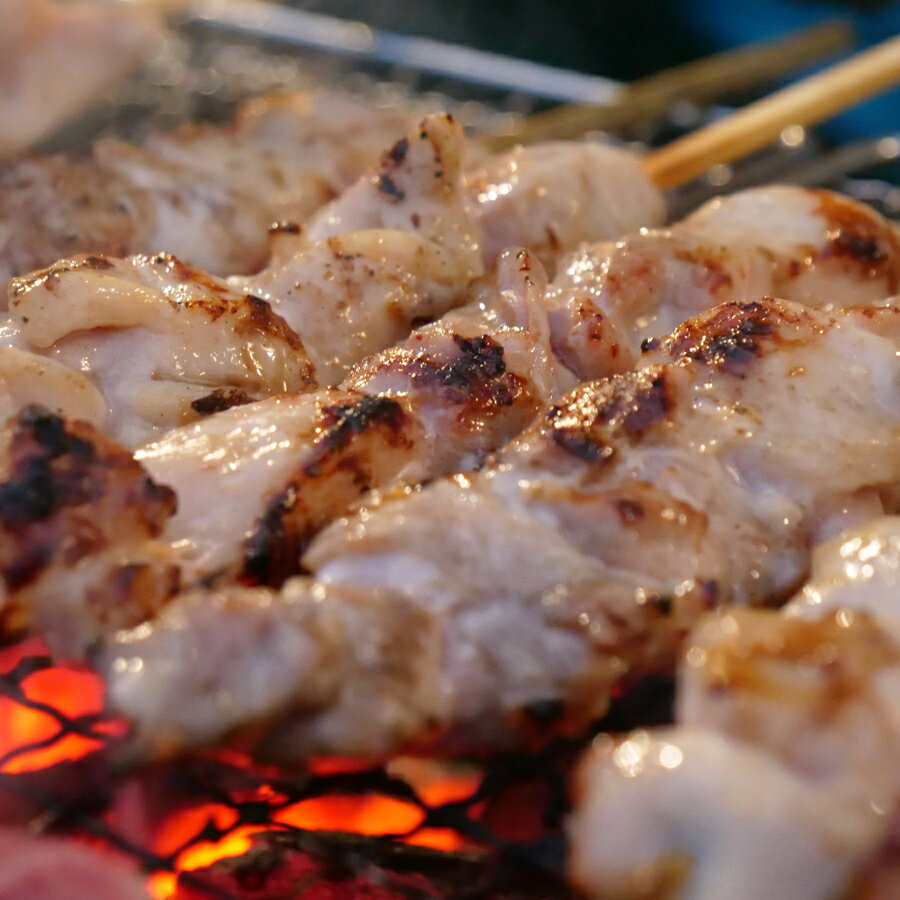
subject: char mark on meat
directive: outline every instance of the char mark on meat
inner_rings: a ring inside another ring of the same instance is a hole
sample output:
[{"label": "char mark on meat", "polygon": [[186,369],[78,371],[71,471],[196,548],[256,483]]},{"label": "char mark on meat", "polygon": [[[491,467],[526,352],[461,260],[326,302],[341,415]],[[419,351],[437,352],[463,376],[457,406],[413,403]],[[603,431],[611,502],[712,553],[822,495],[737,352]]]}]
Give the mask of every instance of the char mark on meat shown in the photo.
[{"label": "char mark on meat", "polygon": [[201,415],[206,416],[221,412],[234,407],[244,405],[253,402],[253,398],[240,388],[234,387],[225,387],[216,389],[191,403],[192,410]]},{"label": "char mark on meat", "polygon": [[[344,511],[347,503],[373,482],[373,445],[376,453],[382,442],[396,452],[403,453],[410,442],[407,432],[411,426],[409,415],[398,401],[388,397],[364,395],[354,403],[332,405],[324,408],[321,415],[323,433],[312,449],[310,456],[299,468],[297,475],[270,503],[247,543],[243,579],[250,583],[280,586],[286,579],[300,570],[300,558],[309,542],[324,522]],[[319,491],[333,481],[350,482],[354,489],[346,501],[340,488],[335,486],[324,506]],[[314,491],[321,502],[307,502],[309,491]]]},{"label": "char mark on meat", "polygon": [[[160,595],[169,596],[179,588],[177,567],[152,565],[143,551],[131,554],[116,547],[143,547],[158,537],[177,506],[174,491],[151,480],[129,452],[84,423],[68,421],[41,407],[29,406],[8,423],[0,440],[5,458],[5,478],[0,487],[0,576],[9,592],[40,591],[41,580],[57,569],[74,572],[83,561],[100,560],[106,551],[113,551],[109,565],[98,564],[90,577],[91,588],[85,595],[105,598],[102,603],[114,609],[109,616],[101,613],[98,617],[116,622],[115,609],[133,604],[143,617],[154,607]],[[15,599],[0,608],[0,621],[4,632],[16,631],[26,617]]]}]

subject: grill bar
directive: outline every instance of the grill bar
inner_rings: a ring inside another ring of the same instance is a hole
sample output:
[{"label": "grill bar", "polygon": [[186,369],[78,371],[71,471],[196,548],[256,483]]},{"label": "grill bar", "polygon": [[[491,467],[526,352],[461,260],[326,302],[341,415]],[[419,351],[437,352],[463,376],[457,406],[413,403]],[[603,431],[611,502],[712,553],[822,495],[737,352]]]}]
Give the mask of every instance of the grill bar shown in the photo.
[{"label": "grill bar", "polygon": [[614,102],[623,87],[613,80],[420,37],[407,36],[375,29],[361,22],[351,22],[317,13],[277,6],[264,0],[199,0],[190,7],[190,16],[203,23],[283,44],[325,51],[336,55],[377,61],[468,83],[560,102],[606,104]]}]

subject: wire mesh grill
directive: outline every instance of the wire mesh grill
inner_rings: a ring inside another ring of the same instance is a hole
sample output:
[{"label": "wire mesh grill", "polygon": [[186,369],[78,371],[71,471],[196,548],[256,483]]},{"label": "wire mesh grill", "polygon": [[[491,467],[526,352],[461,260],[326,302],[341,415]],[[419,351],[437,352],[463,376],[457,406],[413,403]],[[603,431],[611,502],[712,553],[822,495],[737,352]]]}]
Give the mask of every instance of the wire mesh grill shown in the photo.
[{"label": "wire mesh grill", "polygon": [[[83,839],[129,858],[146,872],[157,896],[279,899],[277,884],[314,899],[322,886],[361,892],[377,884],[384,900],[425,897],[468,898],[485,897],[568,898],[564,875],[563,835],[572,764],[587,740],[552,739],[532,753],[448,762],[401,760],[363,770],[341,761],[319,761],[300,773],[256,765],[239,753],[227,751],[130,772],[119,767],[117,750],[127,729],[97,706],[99,681],[89,673],[58,668],[37,644],[33,642],[5,651],[6,665],[0,667],[0,704],[5,705],[6,732],[0,732],[0,820],[17,821]],[[646,682],[619,700],[597,729],[613,731],[670,719],[671,685],[662,680]],[[70,680],[70,699],[58,704],[44,695]],[[238,857],[208,867],[202,863],[220,857]]]}]

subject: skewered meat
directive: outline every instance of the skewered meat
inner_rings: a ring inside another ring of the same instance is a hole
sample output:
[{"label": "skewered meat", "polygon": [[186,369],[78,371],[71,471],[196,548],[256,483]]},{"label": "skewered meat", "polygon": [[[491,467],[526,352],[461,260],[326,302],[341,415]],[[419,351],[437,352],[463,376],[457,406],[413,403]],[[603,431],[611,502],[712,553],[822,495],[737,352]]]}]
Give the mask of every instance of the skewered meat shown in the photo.
[{"label": "skewered meat", "polygon": [[[80,252],[121,256],[142,252],[172,251],[191,264],[221,275],[255,272],[265,264],[269,253],[267,231],[271,222],[301,223],[371,167],[381,151],[411,126],[408,115],[357,101],[335,92],[320,91],[261,98],[243,106],[230,126],[190,125],[167,134],[152,134],[141,147],[113,139],[98,140],[88,158],[51,157],[22,159],[0,171],[0,282]],[[551,262],[583,241],[608,239],[636,228],[661,224],[665,213],[663,199],[628,153],[607,148],[562,143],[522,148],[488,161],[465,179],[469,201],[486,234],[485,265],[490,265],[503,248],[535,244],[541,256]]]},{"label": "skewered meat", "polygon": [[121,260],[90,256],[67,261],[11,283],[11,322],[3,329],[2,341],[45,354],[59,362],[96,380],[110,409],[107,430],[126,446],[144,442],[160,431],[199,417],[204,403],[211,403],[224,394],[245,401],[286,391],[301,391],[314,385],[314,369],[299,337],[264,301],[232,292],[225,283],[187,266],[164,254]]},{"label": "skewered meat", "polygon": [[846,892],[861,866],[887,837],[890,813],[900,802],[900,704],[900,620],[896,605],[900,590],[900,517],[883,518],[846,533],[815,550],[812,580],[783,611],[726,610],[702,620],[689,640],[679,680],[678,726],[655,736],[638,732],[616,747],[611,740],[591,753],[583,768],[581,800],[572,827],[575,876],[595,896],[660,896],[677,881],[683,896],[749,898],[773,894],[824,899]]},{"label": "skewered meat", "polygon": [[376,163],[379,154],[411,125],[407,115],[356,101],[335,92],[322,91],[258,99],[241,108],[230,126],[188,125],[169,134],[152,134],[142,147],[111,138],[98,140],[88,158],[61,156],[26,158],[0,169],[0,281],[52,264],[56,260],[81,252],[121,256],[137,253],[174,252],[191,264],[221,275],[257,271],[268,258],[268,227],[283,218],[302,221]]},{"label": "skewered meat", "polygon": [[518,148],[489,160],[466,175],[465,182],[483,225],[485,260],[490,261],[506,247],[527,246],[553,273],[560,258],[583,243],[616,239],[641,227],[655,227],[665,222],[666,212],[664,198],[642,171],[638,158],[624,150],[578,142],[555,142]]},{"label": "skewered meat", "polygon": [[432,319],[459,302],[465,287],[482,272],[477,229],[467,209],[460,179],[464,139],[458,120],[447,114],[429,116],[385,154],[375,175],[365,176],[312,221],[295,246],[296,256],[255,276],[231,279],[233,286],[268,300],[303,337],[315,363],[321,385],[340,382],[354,362],[407,336],[413,322]]},{"label": "skewered meat", "polygon": [[5,829],[0,832],[0,900],[71,900],[75,896],[100,900],[150,900],[138,876],[119,863],[86,847],[59,838],[43,837],[38,838],[22,832]]},{"label": "skewered meat", "polygon": [[669,332],[687,318],[728,300],[751,301],[769,295],[815,307],[865,305],[900,291],[900,241],[896,226],[863,204],[831,192],[776,185],[748,190],[712,201],[668,230],[642,232],[615,243],[586,247],[562,261],[550,301],[561,310],[553,335],[555,349],[582,378],[599,377],[631,369],[640,354],[640,343]]},{"label": "skewered meat", "polygon": [[5,341],[47,353],[97,378],[112,410],[109,432],[128,446],[151,440],[159,431],[198,418],[199,411],[312,387],[315,378],[325,386],[340,380],[354,362],[407,336],[414,320],[436,316],[460,300],[469,282],[481,272],[478,245],[460,187],[459,160],[463,144],[461,128],[453,117],[441,115],[424,119],[411,137],[397,145],[407,151],[388,153],[377,182],[388,177],[403,187],[405,197],[399,217],[394,196],[375,189],[366,177],[339,202],[342,226],[356,230],[343,234],[326,227],[287,261],[250,279],[234,279],[230,285],[164,254],[120,260],[89,256],[63,262],[10,283],[12,325],[6,328]]},{"label": "skewered meat", "polygon": [[233,588],[187,594],[169,605],[157,620],[116,636],[100,655],[115,706],[137,724],[138,739],[155,752],[219,739],[248,722],[281,718],[259,749],[272,757],[295,760],[311,753],[383,755],[410,743],[435,742],[446,748],[499,747],[519,741],[532,709],[555,710],[562,726],[582,726],[605,709],[610,689],[624,678],[671,669],[681,638],[706,608],[721,602],[756,603],[784,595],[804,576],[808,561],[807,542],[843,497],[899,481],[896,306],[830,314],[771,301],[725,305],[689,322],[660,344],[637,372],[576,388],[478,475],[443,481],[335,524],[314,541],[304,560],[316,579],[291,579],[281,593]]},{"label": "skewered meat", "polygon": [[[153,14],[136,6],[116,7],[90,2],[61,3],[56,0],[0,0],[0,98],[0,158],[20,152],[80,112],[103,92],[132,71],[147,56],[162,35],[159,23]],[[103,52],[106,47],[115,47],[115,52]]]},{"label": "skewered meat", "polygon": [[178,589],[179,570],[167,560],[168,548],[154,542],[176,506],[173,491],[153,483],[131,455],[85,423],[66,422],[43,408],[31,406],[7,422],[0,435],[3,464],[0,491],[0,566],[5,590],[0,615],[4,630],[15,633],[33,614],[63,635],[75,631],[88,647],[98,627],[79,614],[79,603],[85,603],[95,621],[114,629],[155,613],[159,600]]},{"label": "skewered meat", "polygon": [[[480,227],[483,263],[488,268],[505,248],[526,247],[552,271],[563,254],[573,251],[583,242],[608,240],[637,229],[659,225],[665,220],[665,204],[663,196],[649,181],[636,158],[623,150],[575,142],[525,146],[489,159],[463,176],[470,214]],[[336,228],[346,228],[347,198],[342,198],[317,216],[317,222],[309,231],[319,237]],[[299,240],[276,232],[275,255],[283,253],[282,245],[293,251]],[[393,182],[389,172],[382,171],[374,183],[382,191],[391,191]],[[402,222],[405,209],[399,195],[405,192],[399,186],[397,196],[397,219]],[[310,236],[296,224],[291,231],[300,233],[299,246],[307,245]],[[472,140],[467,149],[478,145]]]},{"label": "skewered meat", "polygon": [[[296,573],[303,547],[322,525],[346,511],[365,491],[398,483],[415,484],[472,465],[523,428],[540,409],[574,381],[549,352],[549,330],[542,304],[546,283],[540,265],[523,252],[502,258],[495,277],[477,288],[465,306],[416,331],[400,345],[366,358],[354,367],[339,389],[273,399],[225,412],[197,424],[172,431],[135,454],[155,480],[176,489],[179,508],[167,531],[190,571],[187,581],[223,570],[238,571],[245,555],[246,575],[275,584]],[[221,500],[212,507],[208,501],[213,494]]]}]

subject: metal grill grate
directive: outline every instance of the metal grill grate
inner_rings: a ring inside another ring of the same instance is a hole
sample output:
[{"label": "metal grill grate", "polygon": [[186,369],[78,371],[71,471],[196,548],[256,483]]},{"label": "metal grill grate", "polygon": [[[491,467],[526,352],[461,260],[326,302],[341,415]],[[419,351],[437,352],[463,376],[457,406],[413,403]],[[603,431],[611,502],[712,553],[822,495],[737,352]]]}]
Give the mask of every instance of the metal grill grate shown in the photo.
[{"label": "metal grill grate", "polygon": [[[226,752],[129,773],[116,764],[125,728],[84,697],[85,711],[68,712],[51,702],[34,683],[44,672],[77,685],[94,676],[54,667],[53,661],[31,643],[5,651],[8,667],[0,677],[0,703],[7,704],[0,762],[0,816],[83,839],[129,857],[149,875],[158,896],[170,896],[177,876],[178,897],[279,898],[265,887],[267,879],[304,891],[284,896],[318,896],[314,889],[377,886],[383,898],[564,898],[570,895],[564,879],[563,833],[572,763],[588,741],[554,740],[532,753],[443,763],[403,760],[372,768],[345,770],[339,762],[323,761],[300,773],[253,765],[239,754]],[[606,731],[660,723],[671,718],[671,685],[661,680],[646,682],[621,699],[597,728]],[[387,802],[387,819],[402,822],[377,834],[341,833],[328,823],[342,820],[318,806],[356,807]],[[436,801],[415,769],[424,765],[455,786]],[[195,849],[212,847],[212,856],[237,857],[199,870],[189,858]],[[435,843],[453,847],[445,851],[410,844]],[[45,723],[28,736],[28,719]]]}]

